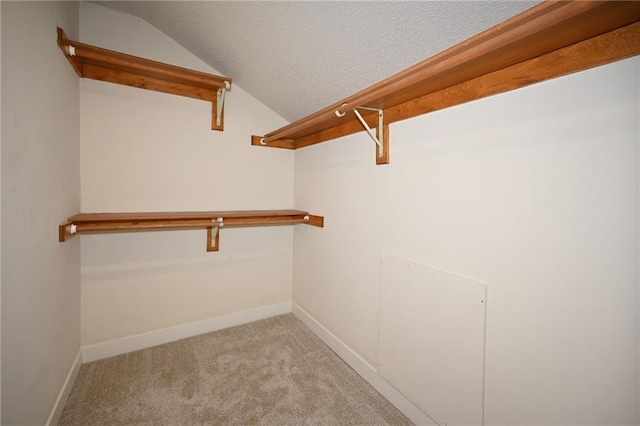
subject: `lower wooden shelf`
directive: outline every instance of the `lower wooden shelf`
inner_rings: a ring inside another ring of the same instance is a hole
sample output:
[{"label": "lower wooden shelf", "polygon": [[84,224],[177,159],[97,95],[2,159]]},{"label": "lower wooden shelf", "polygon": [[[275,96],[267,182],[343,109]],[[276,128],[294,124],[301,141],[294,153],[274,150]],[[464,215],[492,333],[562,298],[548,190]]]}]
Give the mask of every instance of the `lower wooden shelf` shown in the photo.
[{"label": "lower wooden shelf", "polygon": [[277,225],[306,224],[318,227],[324,227],[324,217],[312,215],[307,212],[298,210],[257,210],[255,211],[216,211],[194,212],[148,212],[126,213],[82,213],[69,217],[65,223],[59,225],[59,241],[64,242],[79,233],[121,232],[142,230],[185,229],[207,229],[207,251],[219,251],[219,228],[228,227],[270,226]]}]

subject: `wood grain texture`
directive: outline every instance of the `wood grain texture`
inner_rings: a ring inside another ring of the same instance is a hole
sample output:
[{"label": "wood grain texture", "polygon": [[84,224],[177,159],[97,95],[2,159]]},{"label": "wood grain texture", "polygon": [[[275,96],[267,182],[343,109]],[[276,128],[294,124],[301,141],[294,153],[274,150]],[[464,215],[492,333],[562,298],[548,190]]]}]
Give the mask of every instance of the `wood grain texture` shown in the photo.
[{"label": "wood grain texture", "polygon": [[[513,90],[554,78],[585,70],[635,56],[640,55],[640,21],[632,24],[532,59],[511,66],[402,103],[384,110],[386,123],[388,124],[490,96]],[[295,149],[306,147],[362,131],[362,126],[357,122],[351,121],[295,140]]]},{"label": "wood grain texture", "polygon": [[[98,47],[75,41],[69,40],[62,29],[58,27],[58,44],[69,59],[78,65],[81,70],[87,64],[109,69],[128,72],[147,78],[160,79],[210,90],[216,90],[225,85],[225,81],[232,82],[231,78],[216,75],[193,70],[122,53]],[[70,55],[67,46],[72,46],[75,50],[75,55]]]},{"label": "wood grain texture", "polygon": [[[217,90],[232,82],[231,78],[219,76],[146,59],[69,40],[62,29],[58,27],[58,45],[69,62],[80,77],[186,97],[212,102],[212,130],[222,131],[224,127],[224,109],[223,107],[221,125],[216,125],[217,97]],[[73,48],[74,54],[70,54]]]},{"label": "wood grain texture", "polygon": [[92,64],[83,64],[83,77],[95,80],[103,81],[133,87],[170,94],[213,102],[215,102],[216,94],[210,90],[195,86],[188,85],[181,82],[171,81],[157,78],[145,77],[129,72],[122,70],[117,70],[96,66]]},{"label": "wood grain texture", "polygon": [[[211,227],[211,226],[207,228],[207,232],[206,251],[209,252],[214,252],[219,251],[219,241],[220,231],[218,227]],[[213,234],[215,228],[215,238]]]},{"label": "wood grain texture", "polygon": [[307,212],[298,210],[256,210],[254,211],[214,211],[192,212],[150,212],[96,213],[82,213],[69,217],[67,222],[59,226],[59,240],[62,242],[69,238],[67,226],[74,224],[78,233],[91,232],[102,232],[174,229],[209,229],[213,225],[221,227],[239,227],[308,224],[315,226],[322,226],[323,217],[311,215]]},{"label": "wood grain texture", "polygon": [[69,232],[69,227],[71,224],[71,222],[66,222],[64,223],[59,225],[58,230],[58,241],[60,242],[64,242],[73,237],[74,235]]},{"label": "wood grain texture", "polygon": [[[468,82],[480,83],[483,76],[492,75],[504,80],[490,82],[490,87],[480,87],[474,99],[508,90],[592,67],[638,54],[638,37],[627,39],[626,46],[617,42],[617,30],[631,27],[640,20],[640,2],[600,1],[586,2],[576,1],[572,2],[544,2],[513,18],[422,62],[304,118],[265,135],[266,142],[282,139],[294,139],[295,149],[361,131],[351,113],[339,119],[334,112],[345,112],[359,105],[384,109],[386,123],[392,123],[394,118],[388,119],[388,111],[404,110],[399,116],[407,118],[425,113],[423,108],[412,109],[417,100],[433,95],[468,90]],[[551,70],[541,68],[535,59],[545,57],[556,66]],[[581,44],[579,56],[569,56],[568,51]],[[464,92],[459,103],[465,102],[473,97]],[[524,74],[513,73],[516,69]],[[451,101],[449,106],[458,105]],[[528,66],[512,68],[524,64]]]},{"label": "wood grain texture", "polygon": [[279,139],[268,142],[270,143],[263,144],[264,136],[252,135],[251,140],[251,144],[255,146],[259,146],[275,148],[291,149],[295,149],[294,143],[294,139]]},{"label": "wood grain texture", "polygon": [[69,222],[78,224],[96,222],[104,223],[113,222],[143,222],[166,221],[183,221],[187,220],[198,221],[198,220],[205,221],[219,218],[223,218],[225,221],[231,219],[241,219],[271,217],[286,217],[299,216],[303,217],[308,212],[297,210],[241,210],[237,211],[197,211],[175,212],[126,212],[92,213],[80,213],[68,218]]},{"label": "wood grain texture", "polygon": [[320,216],[312,215],[308,215],[309,217],[308,224],[312,226],[320,227],[324,227],[324,217]]},{"label": "wood grain texture", "polygon": [[[69,217],[66,223],[59,225],[59,242],[64,242],[73,236],[68,231],[68,226],[75,225],[77,233],[89,233],[122,232],[148,230],[191,229],[207,229],[206,251],[219,251],[219,231],[225,227],[243,227],[306,224],[318,227],[323,227],[324,217],[311,215],[307,212],[298,210],[243,210],[241,211],[200,211],[178,212],[128,212],[106,213],[82,213]],[[217,228],[214,245],[212,241],[213,228]]]},{"label": "wood grain texture", "polygon": [[[389,125],[384,123],[382,131],[383,139],[382,145],[383,149],[382,157],[379,154],[379,150],[377,145],[375,145],[375,152],[376,164],[379,165],[385,164],[389,164],[390,159],[389,152]],[[381,131],[381,130],[377,127],[377,136],[379,140]]]},{"label": "wood grain texture", "polygon": [[219,131],[223,131],[224,129],[224,104],[221,113],[221,118],[220,125],[217,125],[216,119],[217,111],[217,106],[218,102],[217,97],[216,95],[212,101],[212,120],[211,129],[214,130]]},{"label": "wood grain texture", "polygon": [[427,113],[520,88],[544,81],[635,56],[640,54],[640,21],[622,28],[509,67],[398,105],[385,111],[385,117],[392,123]]}]

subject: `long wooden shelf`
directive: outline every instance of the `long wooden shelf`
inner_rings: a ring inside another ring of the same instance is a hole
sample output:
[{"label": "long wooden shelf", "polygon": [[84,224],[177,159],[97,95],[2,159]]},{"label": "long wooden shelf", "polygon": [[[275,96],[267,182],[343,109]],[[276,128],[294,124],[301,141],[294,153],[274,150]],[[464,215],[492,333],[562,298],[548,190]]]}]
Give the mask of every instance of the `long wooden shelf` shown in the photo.
[{"label": "long wooden shelf", "polygon": [[76,72],[81,77],[182,96],[212,102],[212,129],[222,131],[224,127],[224,99],[233,79],[179,67],[93,46],[68,39],[62,28],[57,28],[58,35],[57,42],[61,50]]},{"label": "long wooden shelf", "polygon": [[[384,115],[384,131],[388,132],[387,126],[391,123],[582,70],[640,54],[640,1],[574,1],[570,2],[544,2],[443,52],[340,101],[290,124],[261,136],[253,135],[251,145],[290,149],[297,149],[363,131],[363,126],[352,112],[354,108],[369,107],[382,110]],[[378,113],[360,111],[368,126],[377,127]],[[385,152],[388,161],[388,146]]]},{"label": "long wooden shelf", "polygon": [[255,211],[213,211],[191,212],[148,212],[126,213],[82,213],[69,217],[65,223],[59,225],[59,241],[64,242],[79,233],[93,233],[175,229],[207,229],[207,251],[219,251],[219,229],[227,227],[271,226],[278,225],[306,224],[318,227],[324,227],[324,217],[312,215],[307,212],[298,210],[257,210]]}]

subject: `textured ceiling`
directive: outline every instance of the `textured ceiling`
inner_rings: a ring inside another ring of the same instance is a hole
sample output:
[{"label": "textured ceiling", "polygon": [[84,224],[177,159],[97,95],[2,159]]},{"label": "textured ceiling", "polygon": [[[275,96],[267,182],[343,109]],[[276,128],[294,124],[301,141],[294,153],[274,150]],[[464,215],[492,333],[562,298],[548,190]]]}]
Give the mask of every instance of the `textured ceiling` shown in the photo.
[{"label": "textured ceiling", "polygon": [[537,1],[265,1],[258,2],[238,1],[96,1],[95,3],[142,18],[172,38],[223,75],[233,78],[234,82],[288,120],[293,121],[327,106],[448,48],[533,6]]}]

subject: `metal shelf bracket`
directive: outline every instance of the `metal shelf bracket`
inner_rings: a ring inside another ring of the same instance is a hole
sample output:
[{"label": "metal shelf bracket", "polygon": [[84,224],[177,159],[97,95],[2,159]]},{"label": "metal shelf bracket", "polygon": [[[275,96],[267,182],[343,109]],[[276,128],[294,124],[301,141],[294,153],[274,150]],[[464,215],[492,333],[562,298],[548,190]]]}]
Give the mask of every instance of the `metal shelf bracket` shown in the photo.
[{"label": "metal shelf bracket", "polygon": [[225,99],[226,92],[230,90],[231,85],[229,81],[225,81],[224,86],[219,88],[217,91],[216,114],[216,126],[221,128],[222,124],[222,116]]},{"label": "metal shelf bracket", "polygon": [[207,228],[207,252],[212,252],[219,251],[219,228],[224,227],[223,217],[220,217],[212,219],[212,226]]},{"label": "metal shelf bracket", "polygon": [[[383,109],[363,106],[353,107],[352,110],[365,129],[367,133],[377,146],[377,164],[385,164],[389,161],[385,157],[385,146],[388,146],[388,141],[385,140],[385,135],[386,133],[388,138],[388,132],[385,131],[384,122],[384,114]],[[360,112],[359,109],[371,111],[376,111],[378,114],[378,118],[377,135],[374,131],[368,124]],[[335,114],[338,117],[343,117],[347,114],[336,109]],[[344,107],[348,104],[343,104],[342,107]]]}]

